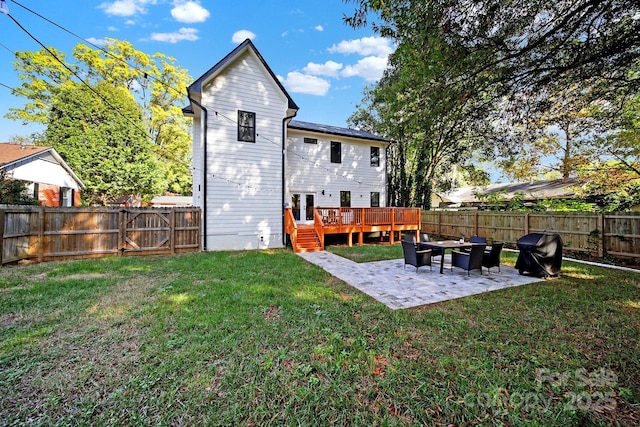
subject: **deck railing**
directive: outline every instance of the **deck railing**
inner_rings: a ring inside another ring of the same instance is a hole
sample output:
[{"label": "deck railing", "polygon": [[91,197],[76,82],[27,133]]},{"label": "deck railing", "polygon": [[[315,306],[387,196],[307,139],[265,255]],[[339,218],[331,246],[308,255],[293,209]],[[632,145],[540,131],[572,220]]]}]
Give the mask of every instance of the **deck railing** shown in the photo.
[{"label": "deck railing", "polygon": [[390,242],[394,242],[396,232],[409,231],[418,231],[420,227],[420,208],[376,208],[328,207],[315,207],[315,217],[316,227],[322,229],[322,235],[318,234],[323,245],[325,234],[349,234],[348,244],[351,245],[351,238],[353,233],[357,233],[359,245],[363,243],[363,233],[374,232],[389,232]]},{"label": "deck railing", "polygon": [[289,235],[291,243],[293,248],[295,248],[297,244],[297,225],[294,217],[291,208],[285,208],[285,233]]},{"label": "deck railing", "polygon": [[416,208],[357,208],[345,207],[337,208],[317,207],[314,214],[321,219],[323,225],[328,226],[336,225],[343,226],[355,225],[360,226],[403,225],[420,225],[420,209]]}]

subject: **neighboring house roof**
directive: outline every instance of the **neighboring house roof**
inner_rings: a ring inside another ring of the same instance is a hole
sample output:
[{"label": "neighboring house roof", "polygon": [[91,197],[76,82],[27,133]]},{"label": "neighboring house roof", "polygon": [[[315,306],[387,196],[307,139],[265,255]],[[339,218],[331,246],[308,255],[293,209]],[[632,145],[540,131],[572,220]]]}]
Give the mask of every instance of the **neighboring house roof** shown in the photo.
[{"label": "neighboring house roof", "polygon": [[51,148],[49,147],[45,147],[30,145],[7,143],[3,143],[0,147],[0,169],[3,169],[22,159],[26,159]]},{"label": "neighboring house roof", "polygon": [[353,129],[334,126],[311,123],[295,120],[291,120],[288,125],[288,128],[325,134],[343,136],[382,142],[389,143],[387,139],[375,134],[363,131]]},{"label": "neighboring house roof", "polygon": [[482,202],[475,194],[488,195],[500,193],[501,199],[507,201],[516,196],[516,193],[523,193],[526,201],[554,198],[569,198],[574,197],[575,193],[574,188],[582,184],[578,181],[573,179],[544,180],[527,183],[513,183],[493,184],[486,186],[463,187],[442,195],[443,201],[458,204],[469,204]]},{"label": "neighboring house roof", "polygon": [[[8,143],[0,143],[0,168],[8,171],[16,169],[33,161],[41,160],[50,161],[57,164],[62,167],[81,188],[86,187],[82,181],[73,171],[60,156],[53,147],[48,147],[31,145]],[[32,182],[39,182],[48,184],[59,185],[59,182],[48,182],[47,178],[40,177],[39,179],[31,179]],[[25,177],[15,177],[16,179],[29,180]]]},{"label": "neighboring house roof", "polygon": [[[187,89],[190,98],[198,98],[202,91],[202,86],[214,76],[216,75],[237,57],[248,49],[252,50],[270,75],[275,83],[286,97],[288,101],[288,108],[294,110],[298,110],[299,108],[271,69],[250,39],[247,39],[239,45],[220,61],[191,84]],[[186,115],[194,114],[194,110],[192,105],[183,108],[183,113]]]}]

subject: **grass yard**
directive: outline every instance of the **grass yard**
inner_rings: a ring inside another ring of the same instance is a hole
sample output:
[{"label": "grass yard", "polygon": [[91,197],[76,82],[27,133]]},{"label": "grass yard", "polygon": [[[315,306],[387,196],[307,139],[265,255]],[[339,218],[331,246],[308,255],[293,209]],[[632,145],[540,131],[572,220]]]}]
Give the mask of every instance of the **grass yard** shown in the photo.
[{"label": "grass yard", "polygon": [[[565,262],[562,278],[408,310],[392,311],[286,250],[269,251],[204,253],[174,256],[109,258],[0,268],[0,425],[361,425],[522,425],[545,426],[590,425],[637,425],[640,420],[640,274]],[[399,245],[385,249],[341,248],[360,260],[375,256],[402,257]],[[504,262],[514,264],[515,254],[504,253]]]}]

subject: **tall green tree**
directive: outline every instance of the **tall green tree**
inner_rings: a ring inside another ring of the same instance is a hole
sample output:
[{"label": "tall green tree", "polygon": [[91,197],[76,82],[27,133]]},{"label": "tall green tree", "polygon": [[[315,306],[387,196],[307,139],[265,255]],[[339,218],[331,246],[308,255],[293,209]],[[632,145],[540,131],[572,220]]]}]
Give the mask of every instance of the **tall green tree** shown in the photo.
[{"label": "tall green tree", "polygon": [[[468,61],[475,61],[474,55],[463,55],[452,50],[454,45],[437,28],[439,10],[415,7],[408,3],[393,9],[384,17],[395,24],[392,35],[398,39],[397,49],[390,57],[390,66],[384,76],[367,96],[361,109],[366,110],[368,114],[357,112],[353,117],[352,123],[369,117],[377,120],[377,131],[396,141],[389,150],[390,168],[390,204],[403,206],[410,205],[429,208],[433,186],[442,172],[469,159],[482,141],[481,136],[491,130],[484,119],[494,101],[474,92],[468,81],[454,79],[456,73],[462,72]],[[486,79],[487,75],[479,75],[477,79]],[[455,61],[445,60],[455,57]]]},{"label": "tall green tree", "polygon": [[[637,93],[640,83],[637,60],[640,49],[640,4],[633,0],[554,0],[516,1],[494,0],[479,2],[464,0],[345,0],[356,5],[354,15],[344,17],[347,23],[355,27],[371,24],[375,31],[396,41],[397,50],[390,58],[391,71],[398,79],[382,79],[372,91],[386,93],[381,87],[393,88],[403,97],[394,113],[381,116],[382,121],[399,120],[413,124],[402,129],[407,146],[418,146],[413,186],[427,185],[431,174],[439,166],[465,162],[471,149],[481,149],[487,159],[493,159],[497,153],[504,158],[518,159],[522,154],[523,142],[542,142],[552,118],[569,135],[564,141],[576,142],[574,125],[584,106],[594,102],[612,104],[626,95]],[[572,145],[559,146],[559,139],[547,134],[547,146],[555,145],[555,149],[564,149],[562,173],[567,174],[575,152]],[[549,114],[553,99],[560,100],[566,115]],[[424,142],[420,142],[417,124],[423,131]]]},{"label": "tall green tree", "polygon": [[104,50],[93,49],[81,43],[74,48],[72,60],[53,48],[49,48],[66,66],[64,66],[45,50],[17,52],[14,65],[22,81],[15,93],[27,99],[23,107],[10,109],[6,117],[26,122],[30,121],[50,125],[51,117],[49,113],[57,92],[78,83],[77,74],[92,87],[104,82],[113,86],[126,89],[141,108],[142,116],[142,127],[147,130],[158,165],[164,176],[166,187],[160,190],[180,194],[191,194],[191,146],[190,123],[182,114],[181,107],[185,101],[184,89],[191,79],[186,70],[177,66],[174,59],[160,53],[149,55],[135,49],[131,43],[109,38]]},{"label": "tall green tree", "polygon": [[[133,195],[140,199],[159,194],[166,185],[163,174],[153,150],[153,144],[143,126],[144,122],[141,110],[129,92],[123,87],[117,87],[104,80],[91,89],[81,84],[69,84],[55,91],[49,114],[49,124],[44,135],[46,142],[55,148],[86,185],[83,195],[86,203],[103,205],[114,198],[124,195]],[[108,105],[103,99],[108,99]],[[102,96],[96,96],[96,92]]]},{"label": "tall green tree", "polygon": [[[345,17],[347,23],[354,26],[366,26],[372,12],[375,16],[372,25],[380,34],[394,38],[401,43],[409,37],[427,41],[420,30],[420,19],[427,17],[437,34],[452,47],[441,59],[449,64],[464,61],[465,67],[453,70],[445,76],[451,84],[466,80],[473,91],[503,97],[514,112],[527,116],[544,111],[548,98],[578,83],[575,100],[610,98],[620,92],[635,93],[640,85],[636,62],[640,51],[640,4],[635,0],[489,0],[480,2],[468,0],[345,0],[357,4],[353,15]],[[430,52],[436,56],[444,52]]]},{"label": "tall green tree", "polygon": [[598,136],[594,138],[591,145],[587,147],[585,155],[591,160],[580,165],[578,169],[578,178],[584,182],[584,189],[585,195],[598,200],[608,210],[626,210],[640,204],[640,94],[624,102],[623,109],[615,114],[617,122],[614,130]]}]

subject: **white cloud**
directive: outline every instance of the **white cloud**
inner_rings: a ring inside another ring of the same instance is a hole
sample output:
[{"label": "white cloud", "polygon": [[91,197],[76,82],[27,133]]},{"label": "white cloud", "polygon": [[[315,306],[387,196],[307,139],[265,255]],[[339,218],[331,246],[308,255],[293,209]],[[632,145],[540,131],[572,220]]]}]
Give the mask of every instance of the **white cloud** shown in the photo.
[{"label": "white cloud", "polygon": [[356,54],[367,56],[373,55],[379,57],[386,57],[393,52],[394,48],[393,48],[391,40],[383,37],[372,37],[343,41],[328,48],[329,53]]},{"label": "white cloud", "polygon": [[98,46],[103,46],[103,47],[111,43],[109,42],[111,41],[104,39],[100,39],[92,37],[88,37],[90,38],[84,39],[89,43]]},{"label": "white cloud", "polygon": [[324,31],[324,29],[322,25],[318,25],[314,27],[315,30],[320,32]]},{"label": "white cloud", "polygon": [[197,34],[198,30],[194,28],[180,28],[177,32],[169,33],[153,33],[151,36],[151,40],[162,42],[167,42],[172,44],[177,43],[181,41],[195,41],[199,39]]},{"label": "white cloud", "polygon": [[104,10],[106,14],[126,17],[135,15],[139,13],[146,13],[146,8],[144,7],[148,4],[156,4],[158,0],[118,0],[114,1],[101,3],[98,7]]},{"label": "white cloud", "polygon": [[109,26],[107,29],[109,30],[107,31],[116,32],[120,30],[116,27],[114,26]]},{"label": "white cloud", "polygon": [[320,96],[326,95],[331,85],[328,81],[318,77],[294,71],[287,74],[286,80],[278,75],[279,79],[290,92],[295,93],[299,93]]},{"label": "white cloud", "polygon": [[204,22],[209,18],[210,14],[208,10],[201,6],[199,2],[197,1],[174,0],[174,6],[171,12],[172,17],[178,22],[187,23],[195,23]]},{"label": "white cloud", "polygon": [[316,75],[332,77],[339,78],[339,71],[343,68],[343,64],[335,62],[330,60],[323,64],[309,63],[303,69],[304,72],[311,75]]},{"label": "white cloud", "polygon": [[127,25],[134,25],[137,23],[133,20],[128,20],[124,23]]},{"label": "white cloud", "polygon": [[232,37],[232,42],[236,44],[242,43],[244,40],[249,39],[253,40],[256,36],[254,33],[248,30],[240,30],[236,32],[235,32]]},{"label": "white cloud", "polygon": [[359,60],[356,65],[347,65],[340,74],[345,77],[359,76],[370,82],[375,82],[381,78],[387,66],[387,58],[385,58],[374,56],[369,56]]}]

